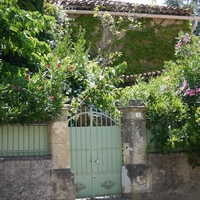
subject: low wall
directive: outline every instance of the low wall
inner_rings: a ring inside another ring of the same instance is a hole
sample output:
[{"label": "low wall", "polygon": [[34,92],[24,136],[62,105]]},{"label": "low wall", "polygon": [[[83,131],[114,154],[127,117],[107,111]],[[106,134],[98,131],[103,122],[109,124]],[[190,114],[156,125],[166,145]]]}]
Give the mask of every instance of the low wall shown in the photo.
[{"label": "low wall", "polygon": [[17,158],[18,157],[10,159],[6,158],[0,160],[0,200],[49,200],[51,196],[52,191],[51,176],[52,161],[51,157],[23,157]]},{"label": "low wall", "polygon": [[[65,107],[59,121],[55,121],[45,126],[44,134],[41,133],[39,126],[32,128],[32,126],[22,126],[17,125],[17,129],[15,126],[10,127],[9,125],[1,127],[0,136],[0,140],[2,140],[0,147],[0,200],[75,200],[74,187],[74,176],[70,169],[68,133],[67,113],[68,107]],[[45,145],[41,145],[43,140]],[[52,156],[45,156],[46,154]],[[22,138],[19,138],[20,134]]]},{"label": "low wall", "polygon": [[159,154],[149,154],[147,157],[147,166],[132,165],[132,174],[130,173],[131,169],[126,166],[127,171],[131,174],[132,183],[134,183],[132,189],[131,193],[125,193],[124,196],[132,200],[200,200],[200,182],[199,184],[200,176],[200,168],[193,169],[187,162],[187,155],[184,153],[174,153],[167,155]]},{"label": "low wall", "polygon": [[147,158],[148,164],[151,170],[152,174],[152,184],[151,191],[143,194],[142,193],[139,199],[144,200],[200,200],[200,168],[198,167],[194,169],[188,164],[187,159],[187,155],[184,153],[173,153],[168,155],[158,154],[149,154]]},{"label": "low wall", "polygon": [[169,154],[149,153],[146,152],[146,143],[147,139],[146,134],[145,106],[144,108],[139,100],[131,100],[129,106],[123,107],[119,107],[119,110],[123,112],[123,134],[124,160],[122,168],[122,195],[132,200],[200,200],[200,167],[193,169],[188,163],[187,157],[186,153],[173,153]]}]

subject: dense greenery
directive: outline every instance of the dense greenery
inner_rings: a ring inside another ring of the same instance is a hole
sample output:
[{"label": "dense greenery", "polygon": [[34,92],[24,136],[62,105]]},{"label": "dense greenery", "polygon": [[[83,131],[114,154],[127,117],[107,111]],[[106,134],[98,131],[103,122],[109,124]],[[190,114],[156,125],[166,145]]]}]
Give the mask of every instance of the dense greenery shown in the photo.
[{"label": "dense greenery", "polygon": [[170,61],[165,63],[166,73],[160,77],[152,79],[149,83],[145,83],[139,80],[138,79],[138,84],[132,87],[128,87],[123,90],[121,102],[125,102],[132,98],[133,99],[141,99],[146,107],[148,108],[147,117],[148,127],[151,131],[153,135],[152,141],[154,142],[156,148],[162,152],[168,152],[181,149],[188,152],[189,158],[189,163],[193,165],[193,167],[200,164],[199,160],[200,154],[199,150],[200,148],[200,120],[199,116],[200,102],[200,48],[200,39],[197,37],[192,37],[192,41],[188,34],[179,36],[176,46],[176,61]]},{"label": "dense greenery", "polygon": [[109,66],[103,67],[98,63],[98,58],[90,59],[89,48],[86,48],[85,32],[81,28],[77,37],[77,42],[74,42],[69,34],[64,37],[58,44],[57,48],[55,50],[56,53],[60,58],[63,64],[69,68],[73,68],[73,75],[64,81],[67,82],[67,86],[63,92],[66,97],[66,102],[72,104],[75,108],[79,107],[83,103],[95,106],[104,110],[108,110],[114,114],[115,112],[115,107],[113,103],[117,97],[118,93],[118,89],[117,87],[121,81],[121,75],[123,74],[126,67],[126,63],[124,62],[120,64],[115,66],[114,68]]},{"label": "dense greenery", "polygon": [[42,14],[43,12],[44,0],[18,0],[17,4],[21,7],[19,8],[29,11],[38,11]]},{"label": "dense greenery", "polygon": [[1,118],[0,122],[1,124],[12,123],[31,124],[29,123],[43,123],[58,118],[60,113],[63,106],[63,99],[62,90],[65,86],[63,82],[64,78],[65,78],[71,75],[64,66],[58,66],[58,60],[52,59],[50,63],[46,67],[42,68],[36,73],[32,73],[26,68],[21,68],[5,64],[0,66],[0,109],[1,107],[0,114]]},{"label": "dense greenery", "polygon": [[[139,30],[135,32],[126,31],[127,37],[133,41],[128,43],[120,37],[121,41],[114,37],[121,33],[117,31],[115,22],[111,16],[105,16],[111,22],[109,36],[108,45],[113,44],[109,40],[113,38],[116,43],[123,41],[128,48],[133,47],[138,56],[132,56],[136,59],[143,59],[146,54],[145,62],[158,59],[168,54],[167,60],[171,59],[170,54],[176,51],[175,58],[170,61],[165,62],[165,74],[155,79],[151,79],[149,83],[143,82],[142,78],[137,80],[137,84],[131,87],[118,88],[122,75],[126,68],[126,63],[118,60],[118,64],[112,61],[120,52],[113,52],[113,48],[105,46],[105,51],[91,52],[91,47],[88,41],[92,36],[87,32],[89,27],[101,34],[101,29],[94,29],[89,25],[85,27],[86,31],[81,27],[75,28],[58,7],[45,4],[44,12],[50,16],[42,15],[38,12],[26,11],[19,7],[16,0],[0,0],[0,24],[2,28],[0,32],[0,50],[1,54],[0,63],[0,124],[19,123],[25,124],[30,123],[47,122],[59,117],[63,103],[69,103],[77,108],[83,103],[108,111],[112,114],[116,114],[117,110],[113,103],[117,99],[125,104],[131,99],[140,99],[148,109],[147,115],[149,128],[153,135],[153,140],[156,148],[163,152],[168,152],[181,149],[188,152],[189,162],[193,167],[200,164],[199,160],[200,154],[200,75],[200,39],[186,34],[180,36],[176,42],[175,50],[168,46],[169,34],[174,37],[179,29],[172,25],[170,27],[170,32],[159,24],[156,25],[156,30],[160,30],[160,34],[155,34],[155,30],[149,26],[152,21],[144,20],[147,30]],[[128,61],[131,55],[127,53],[127,57],[119,57]],[[184,30],[189,30],[188,23],[184,23]],[[148,39],[143,44],[141,35]],[[141,45],[145,51],[137,50]],[[101,24],[106,27],[107,21]],[[162,52],[158,47],[163,46]],[[148,47],[152,43],[153,49]],[[97,34],[99,40],[102,37]]]},{"label": "dense greenery", "polygon": [[[181,24],[171,24],[164,26],[162,25],[168,21],[164,20],[158,21],[154,24],[153,19],[137,19],[136,21],[140,22],[142,25],[141,29],[135,30],[130,30],[126,32],[126,37],[123,37],[118,40],[116,40],[114,45],[115,47],[114,51],[122,52],[122,56],[117,59],[115,63],[119,63],[125,60],[127,64],[126,74],[136,74],[143,73],[149,71],[154,71],[163,69],[164,61],[171,60],[175,60],[174,53],[175,37],[177,37],[180,30],[187,32],[191,31],[190,21],[185,21]],[[94,17],[90,15],[84,15],[76,18],[73,23],[73,30],[75,35],[78,30],[79,26],[83,27],[86,31],[86,39],[88,44],[91,44],[91,48],[90,53],[93,57],[99,54],[99,48],[102,48],[103,42],[103,30],[101,26],[101,21]],[[118,18],[115,19],[118,20]]]},{"label": "dense greenery", "polygon": [[[200,16],[200,1],[198,0],[165,0],[165,4],[168,6],[179,7],[192,8],[194,11],[194,15],[196,16]],[[200,36],[200,23],[199,21],[196,29],[194,32],[195,35]]]},{"label": "dense greenery", "polygon": [[34,12],[22,10],[18,5],[16,0],[0,0],[0,27],[1,25],[0,34],[0,44],[1,44],[0,48],[1,58],[3,63],[8,63],[12,65],[17,66],[28,68],[32,71],[35,71],[38,66],[39,66],[40,62],[45,60],[45,54],[50,52],[50,48],[46,42],[38,39],[39,34],[47,30],[49,26],[53,23],[53,19],[47,16],[43,16],[38,12]]},{"label": "dense greenery", "polygon": [[[86,48],[86,43],[84,30],[80,29],[79,33],[74,37],[69,27],[67,21],[58,8],[48,5],[45,6],[45,12],[53,15],[53,17],[43,16],[36,12],[32,12],[23,10],[17,5],[17,1],[13,0],[11,1],[1,1],[0,5],[2,9],[0,23],[5,31],[1,31],[1,50],[2,54],[0,62],[0,106],[1,108],[0,113],[1,119],[0,123],[31,123],[46,122],[59,117],[63,103],[71,103],[75,107],[79,107],[83,102],[94,105],[99,108],[107,109],[114,113],[114,107],[113,102],[117,94],[117,86],[121,80],[120,77],[124,71],[126,64],[122,63],[113,68],[108,66],[104,67],[100,64],[98,58],[90,59],[89,52],[89,48]],[[43,33],[42,41],[37,38],[41,38],[41,33]],[[10,19],[15,17],[15,21]]]}]

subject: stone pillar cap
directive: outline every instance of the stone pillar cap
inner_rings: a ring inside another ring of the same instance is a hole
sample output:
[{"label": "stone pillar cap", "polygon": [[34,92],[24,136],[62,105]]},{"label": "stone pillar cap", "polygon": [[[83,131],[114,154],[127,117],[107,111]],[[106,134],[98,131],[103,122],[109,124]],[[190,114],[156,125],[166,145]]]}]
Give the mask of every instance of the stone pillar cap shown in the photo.
[{"label": "stone pillar cap", "polygon": [[135,110],[135,111],[139,110],[141,111],[145,111],[148,109],[144,106],[143,106],[140,99],[133,99],[135,100],[131,100],[130,99],[129,104],[128,106],[121,106],[121,103],[119,101],[115,102],[115,104],[118,109],[119,110],[123,112],[126,111],[126,112],[129,111],[131,112]]},{"label": "stone pillar cap", "polygon": [[72,108],[72,106],[68,104],[64,104],[62,109],[67,110],[68,110]]}]

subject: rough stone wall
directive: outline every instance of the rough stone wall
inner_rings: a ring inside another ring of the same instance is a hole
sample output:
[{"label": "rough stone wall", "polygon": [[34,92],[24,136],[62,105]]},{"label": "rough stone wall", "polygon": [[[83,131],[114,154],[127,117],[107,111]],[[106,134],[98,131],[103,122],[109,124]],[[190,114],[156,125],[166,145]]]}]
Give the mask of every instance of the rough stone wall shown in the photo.
[{"label": "rough stone wall", "polygon": [[[144,179],[151,179],[151,190],[138,191],[129,195],[124,195],[132,200],[200,200],[200,168],[198,167],[194,169],[188,164],[187,159],[187,155],[184,153],[174,153],[167,155],[159,154],[149,154],[147,157],[147,167],[150,172],[142,177],[148,176]],[[141,176],[142,175],[135,170],[136,176],[132,175],[132,178]],[[144,181],[144,185],[147,183]]]},{"label": "rough stone wall", "polygon": [[75,200],[74,187],[74,176],[70,169],[69,151],[69,147],[67,125],[67,111],[69,107],[65,106],[60,117],[60,121],[56,121],[51,123],[48,127],[49,141],[49,154],[52,156],[40,157],[24,157],[0,158],[0,200]]},{"label": "rough stone wall", "polygon": [[52,188],[51,183],[51,173],[52,161],[51,157],[35,158],[14,158],[10,159],[8,158],[0,160],[0,200],[50,200]]},{"label": "rough stone wall", "polygon": [[188,164],[187,155],[188,154],[179,152],[175,153],[167,154],[152,153],[148,154],[146,152],[146,129],[144,113],[146,107],[140,106],[141,102],[138,100],[130,100],[129,106],[125,107],[118,107],[119,110],[123,112],[123,121],[124,161],[122,168],[122,192],[123,196],[128,198],[131,200],[200,200],[200,166],[194,169]]},{"label": "rough stone wall", "polygon": [[200,200],[200,168],[198,167],[194,169],[188,164],[187,159],[187,155],[184,153],[173,153],[169,155],[157,154],[148,154],[148,163],[151,168],[152,172],[152,192],[146,194],[140,199],[147,200],[145,199],[151,200],[149,199],[156,200]]}]

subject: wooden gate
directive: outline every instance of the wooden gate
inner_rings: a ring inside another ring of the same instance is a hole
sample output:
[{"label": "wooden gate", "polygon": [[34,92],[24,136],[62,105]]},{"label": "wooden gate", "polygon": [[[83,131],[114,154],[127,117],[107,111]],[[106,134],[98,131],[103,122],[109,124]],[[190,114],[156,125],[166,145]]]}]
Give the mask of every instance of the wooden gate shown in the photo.
[{"label": "wooden gate", "polygon": [[112,195],[117,195],[121,194],[121,172],[122,164],[121,129],[119,123],[112,119],[108,116],[103,113],[97,112],[90,109],[76,115],[69,119],[69,132],[70,150],[71,168],[74,174],[76,198],[85,198],[89,197],[92,198],[97,196]]}]

